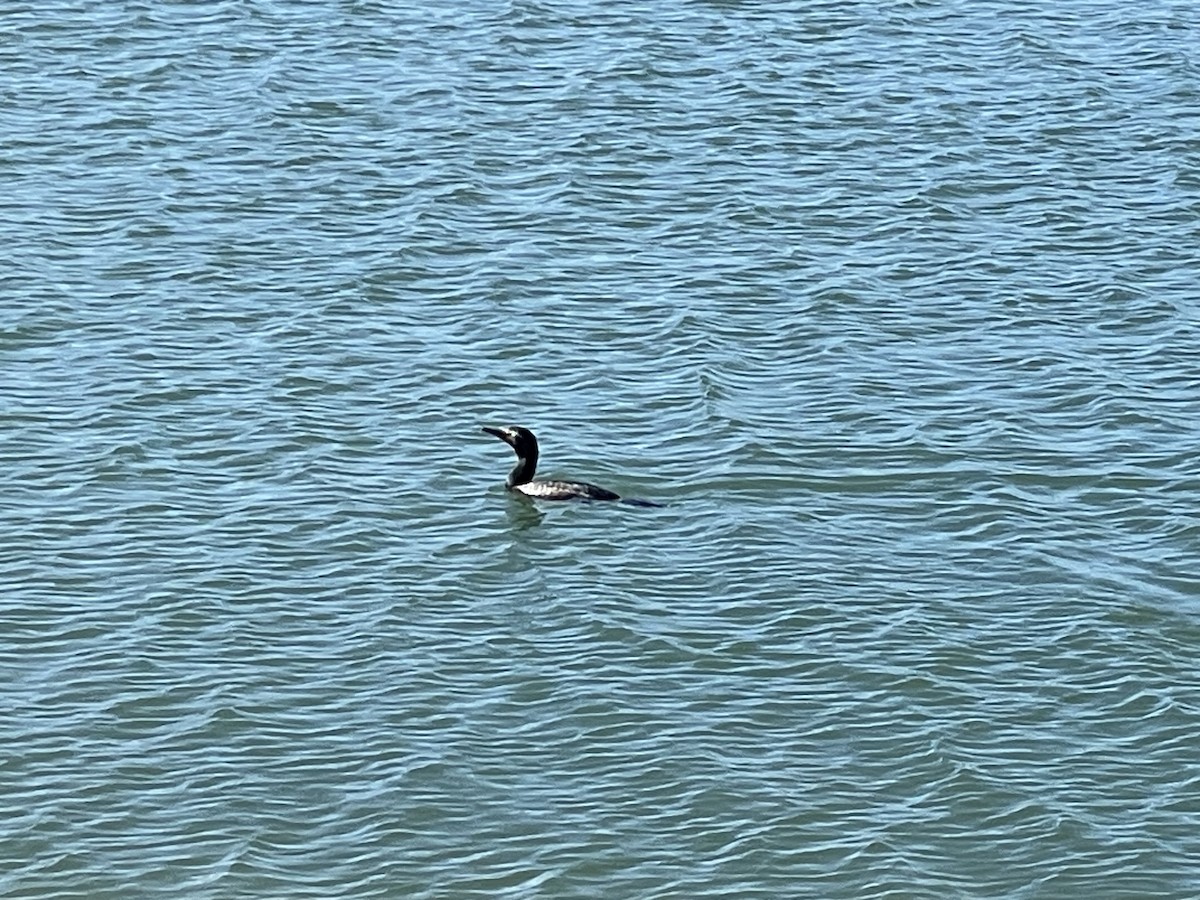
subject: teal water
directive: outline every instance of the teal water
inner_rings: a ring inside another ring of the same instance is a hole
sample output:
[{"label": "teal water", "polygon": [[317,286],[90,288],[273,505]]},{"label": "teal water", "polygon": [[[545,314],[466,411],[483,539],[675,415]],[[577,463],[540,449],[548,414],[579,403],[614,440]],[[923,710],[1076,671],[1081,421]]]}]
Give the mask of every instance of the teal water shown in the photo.
[{"label": "teal water", "polygon": [[[460,4],[442,11],[371,3],[17,4],[0,21],[0,749],[0,897],[1192,898],[1200,891],[1200,473],[1200,68],[1200,13],[1191,3],[883,3]],[[666,506],[528,505],[502,490],[511,454],[478,427],[516,423],[539,432],[545,474],[574,475]]]}]

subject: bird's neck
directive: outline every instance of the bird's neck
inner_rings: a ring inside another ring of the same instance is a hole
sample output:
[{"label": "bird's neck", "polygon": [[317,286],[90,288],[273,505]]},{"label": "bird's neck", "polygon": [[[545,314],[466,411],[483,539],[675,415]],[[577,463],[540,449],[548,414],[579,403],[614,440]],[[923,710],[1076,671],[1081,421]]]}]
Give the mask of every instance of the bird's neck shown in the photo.
[{"label": "bird's neck", "polygon": [[516,464],[508,476],[506,484],[509,488],[530,482],[533,478],[538,458],[536,451],[530,455],[520,455]]}]

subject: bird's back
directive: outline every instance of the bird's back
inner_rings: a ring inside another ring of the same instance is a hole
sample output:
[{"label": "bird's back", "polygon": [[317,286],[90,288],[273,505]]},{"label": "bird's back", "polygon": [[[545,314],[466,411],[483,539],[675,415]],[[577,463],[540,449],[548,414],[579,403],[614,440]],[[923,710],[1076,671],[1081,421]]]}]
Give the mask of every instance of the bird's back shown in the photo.
[{"label": "bird's back", "polygon": [[589,500],[612,501],[619,500],[620,496],[614,492],[589,483],[582,482],[539,479],[512,486],[513,490],[538,499],[547,500]]}]

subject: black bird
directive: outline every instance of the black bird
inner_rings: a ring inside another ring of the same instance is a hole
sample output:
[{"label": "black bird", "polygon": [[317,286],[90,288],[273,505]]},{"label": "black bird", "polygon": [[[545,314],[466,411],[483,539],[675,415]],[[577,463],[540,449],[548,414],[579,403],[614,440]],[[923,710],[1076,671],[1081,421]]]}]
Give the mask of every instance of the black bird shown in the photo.
[{"label": "black bird", "polygon": [[[584,500],[615,501],[622,500],[617,493],[586,482],[539,479],[533,480],[539,456],[538,442],[534,434],[528,429],[517,425],[503,428],[483,427],[482,432],[495,436],[509,445],[517,455],[517,463],[507,477],[506,489],[531,497],[544,500]],[[641,506],[660,506],[649,501],[630,499],[621,502]]]}]

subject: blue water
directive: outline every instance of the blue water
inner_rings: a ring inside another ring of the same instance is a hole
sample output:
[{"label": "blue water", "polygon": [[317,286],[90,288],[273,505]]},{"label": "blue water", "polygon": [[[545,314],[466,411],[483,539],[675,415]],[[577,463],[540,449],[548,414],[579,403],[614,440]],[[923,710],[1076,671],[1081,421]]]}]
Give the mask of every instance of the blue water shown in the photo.
[{"label": "blue water", "polygon": [[[0,23],[0,729],[0,897],[118,897],[1189,898],[1200,894],[1200,566],[1200,354],[1200,12],[1189,3],[928,3],[471,4],[413,10],[372,3],[19,4]],[[520,423],[539,433],[544,474],[579,477],[664,507],[529,503],[503,491],[512,453],[479,428]]]}]

